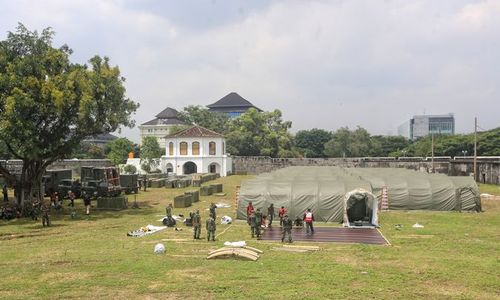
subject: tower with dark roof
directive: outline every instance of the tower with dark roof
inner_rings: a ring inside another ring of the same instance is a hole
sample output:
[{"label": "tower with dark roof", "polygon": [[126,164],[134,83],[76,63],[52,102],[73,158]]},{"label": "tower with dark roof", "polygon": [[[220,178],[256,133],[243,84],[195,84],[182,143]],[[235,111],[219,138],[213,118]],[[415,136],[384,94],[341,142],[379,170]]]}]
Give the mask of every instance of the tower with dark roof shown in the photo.
[{"label": "tower with dark roof", "polygon": [[210,110],[208,111],[223,113],[227,115],[232,118],[237,117],[246,112],[249,108],[254,108],[261,112],[262,110],[255,106],[250,102],[242,97],[236,92],[232,92],[230,93],[214,103],[206,106]]},{"label": "tower with dark roof", "polygon": [[144,123],[138,126],[140,131],[140,135],[141,139],[146,136],[153,136],[157,138],[160,145],[164,145],[164,137],[170,133],[170,128],[174,126],[179,126],[186,125],[183,121],[178,118],[178,111],[172,108],[168,107],[156,115],[154,119]]}]

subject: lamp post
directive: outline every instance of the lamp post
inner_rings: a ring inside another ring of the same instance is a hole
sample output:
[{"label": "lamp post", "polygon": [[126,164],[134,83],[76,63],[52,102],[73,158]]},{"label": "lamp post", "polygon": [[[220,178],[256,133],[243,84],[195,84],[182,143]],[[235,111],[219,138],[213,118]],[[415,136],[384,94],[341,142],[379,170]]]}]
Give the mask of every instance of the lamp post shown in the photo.
[{"label": "lamp post", "polygon": [[464,159],[468,151],[467,150],[463,150],[460,152],[462,152]]}]

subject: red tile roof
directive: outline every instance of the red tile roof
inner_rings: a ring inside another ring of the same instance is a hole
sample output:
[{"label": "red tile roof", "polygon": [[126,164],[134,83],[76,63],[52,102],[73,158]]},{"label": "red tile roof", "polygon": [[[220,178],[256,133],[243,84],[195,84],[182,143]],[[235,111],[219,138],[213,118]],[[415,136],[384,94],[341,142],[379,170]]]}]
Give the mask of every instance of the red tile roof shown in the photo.
[{"label": "red tile roof", "polygon": [[223,135],[211,130],[205,128],[200,126],[193,126],[186,129],[180,131],[176,133],[169,135],[166,136],[166,138],[190,137],[223,137]]}]

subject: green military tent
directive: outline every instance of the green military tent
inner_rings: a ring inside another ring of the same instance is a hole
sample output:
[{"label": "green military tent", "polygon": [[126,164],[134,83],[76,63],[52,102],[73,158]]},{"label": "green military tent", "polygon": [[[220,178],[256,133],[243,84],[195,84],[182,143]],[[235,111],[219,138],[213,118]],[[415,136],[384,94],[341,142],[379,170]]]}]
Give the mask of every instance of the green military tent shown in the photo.
[{"label": "green military tent", "polygon": [[[358,211],[357,216],[375,226],[373,216],[382,198],[383,191],[387,192],[388,210],[430,210],[447,211],[456,210],[481,211],[480,197],[477,185],[471,177],[451,177],[441,174],[431,174],[405,169],[383,168],[351,168],[329,167],[289,167],[272,172],[262,174],[255,178],[242,182],[238,200],[237,217],[241,219],[246,219],[246,207],[250,201],[257,208],[261,208],[265,213],[267,208],[272,202],[276,208],[283,206],[288,209],[288,215],[293,218],[301,217],[305,210],[311,207],[317,221],[332,222],[346,222],[346,214],[349,209]],[[363,195],[353,192],[360,189],[364,191]],[[365,210],[365,215],[361,216],[362,206]]]}]

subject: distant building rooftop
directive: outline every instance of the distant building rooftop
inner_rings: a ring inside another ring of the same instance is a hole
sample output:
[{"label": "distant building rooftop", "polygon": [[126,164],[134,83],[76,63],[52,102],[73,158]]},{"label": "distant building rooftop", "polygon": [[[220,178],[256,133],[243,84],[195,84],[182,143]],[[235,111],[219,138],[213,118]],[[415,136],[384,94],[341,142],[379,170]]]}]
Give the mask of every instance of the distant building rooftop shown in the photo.
[{"label": "distant building rooftop", "polygon": [[223,135],[216,132],[200,126],[193,126],[188,128],[167,136],[164,138],[169,138],[188,137],[223,137]]},{"label": "distant building rooftop", "polygon": [[168,107],[162,111],[155,116],[156,118],[140,125],[184,125],[186,124],[182,120],[178,119],[178,111],[172,108]]},{"label": "distant building rooftop", "polygon": [[257,109],[260,113],[262,110],[255,106],[250,102],[242,97],[236,92],[232,92],[230,93],[214,103],[207,106],[210,111],[226,113],[232,116],[246,112],[248,109],[253,108]]}]

